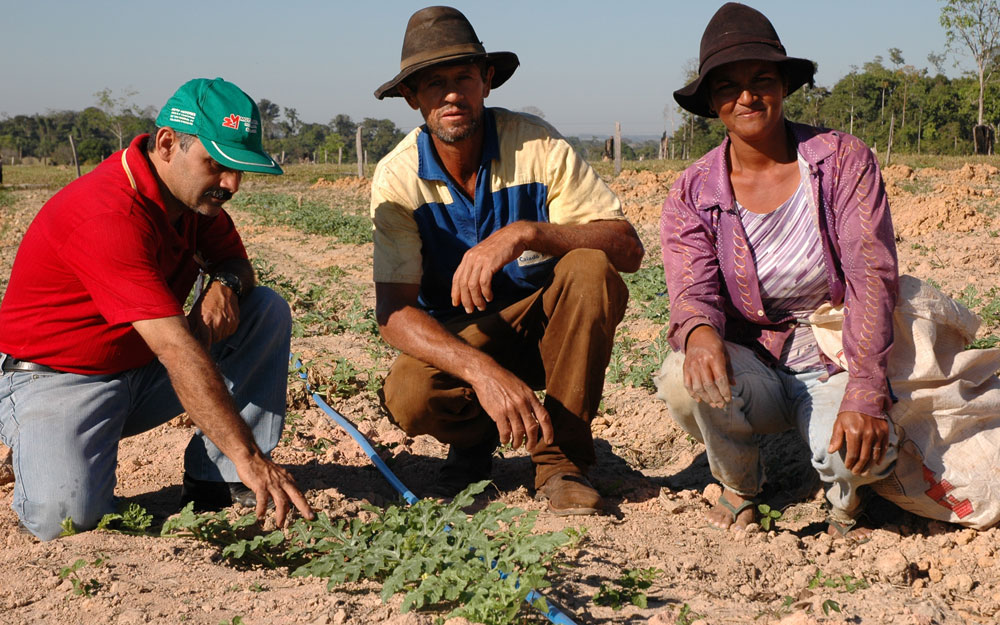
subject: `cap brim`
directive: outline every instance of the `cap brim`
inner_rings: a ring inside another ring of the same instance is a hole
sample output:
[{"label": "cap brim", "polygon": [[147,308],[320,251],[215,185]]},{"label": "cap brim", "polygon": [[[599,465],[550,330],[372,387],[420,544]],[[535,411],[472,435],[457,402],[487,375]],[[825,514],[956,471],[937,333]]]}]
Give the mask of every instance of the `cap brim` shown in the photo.
[{"label": "cap brim", "polygon": [[283,171],[273,158],[262,152],[257,152],[228,144],[225,144],[199,137],[201,143],[214,160],[231,169],[259,173],[281,175]]},{"label": "cap brim", "polygon": [[466,59],[471,61],[477,58],[485,58],[494,69],[494,75],[490,85],[491,89],[497,88],[506,82],[512,75],[519,65],[519,60],[514,52],[494,52],[483,54],[463,54],[436,58],[410,66],[398,73],[394,78],[380,86],[374,93],[375,97],[380,100],[386,97],[401,97],[402,95],[398,90],[399,84],[408,77],[428,67],[441,64],[452,63]]},{"label": "cap brim", "polygon": [[706,79],[711,71],[728,63],[744,60],[754,60],[771,61],[780,65],[789,82],[787,97],[807,83],[812,84],[816,66],[811,60],[787,56],[769,45],[763,44],[746,44],[720,53],[710,58],[694,80],[681,89],[674,91],[673,95],[676,102],[684,109],[699,116],[714,118],[718,115],[710,110],[705,93]]}]

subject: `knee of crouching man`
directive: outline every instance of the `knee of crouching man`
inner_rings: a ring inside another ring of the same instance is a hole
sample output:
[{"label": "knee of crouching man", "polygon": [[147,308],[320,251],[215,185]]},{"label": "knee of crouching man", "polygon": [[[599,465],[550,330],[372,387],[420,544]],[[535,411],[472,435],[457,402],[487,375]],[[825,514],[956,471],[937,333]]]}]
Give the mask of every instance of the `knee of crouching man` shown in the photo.
[{"label": "knee of crouching man", "polygon": [[290,331],[292,324],[292,319],[290,307],[287,301],[269,287],[263,286],[256,286],[247,297],[247,301],[241,304],[241,309],[251,308],[257,310],[268,325],[274,328],[287,327]]},{"label": "knee of crouching man", "polygon": [[577,275],[599,277],[610,272],[617,275],[617,272],[604,251],[596,249],[580,248],[569,251],[561,258],[557,266],[573,275]]}]

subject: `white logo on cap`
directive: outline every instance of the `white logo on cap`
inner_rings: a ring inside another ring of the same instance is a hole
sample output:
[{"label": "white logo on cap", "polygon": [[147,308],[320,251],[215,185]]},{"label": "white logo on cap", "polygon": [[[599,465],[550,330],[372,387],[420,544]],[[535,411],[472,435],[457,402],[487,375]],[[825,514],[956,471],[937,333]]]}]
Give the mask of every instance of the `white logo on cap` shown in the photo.
[{"label": "white logo on cap", "polygon": [[177,122],[193,126],[196,116],[196,112],[184,110],[172,107],[169,116],[169,121],[173,122]]}]

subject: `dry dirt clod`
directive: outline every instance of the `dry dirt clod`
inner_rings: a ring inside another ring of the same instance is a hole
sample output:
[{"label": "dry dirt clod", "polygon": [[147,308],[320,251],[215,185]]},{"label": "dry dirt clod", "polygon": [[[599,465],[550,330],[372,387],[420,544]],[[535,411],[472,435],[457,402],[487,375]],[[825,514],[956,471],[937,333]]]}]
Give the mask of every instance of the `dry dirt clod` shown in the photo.
[{"label": "dry dirt clod", "polygon": [[891,583],[907,583],[909,580],[909,563],[902,553],[896,550],[889,550],[879,555],[876,560],[875,565],[882,578]]},{"label": "dry dirt clod", "polygon": [[974,580],[967,574],[961,573],[963,574],[950,575],[944,579],[944,583],[945,587],[959,593],[967,593],[971,591],[974,585]]}]

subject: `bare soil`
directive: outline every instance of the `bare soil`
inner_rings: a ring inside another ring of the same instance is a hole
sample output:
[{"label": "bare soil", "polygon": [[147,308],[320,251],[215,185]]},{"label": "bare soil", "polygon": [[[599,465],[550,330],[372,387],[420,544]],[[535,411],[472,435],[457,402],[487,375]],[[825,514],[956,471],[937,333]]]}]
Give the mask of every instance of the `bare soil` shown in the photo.
[{"label": "bare soil", "polygon": [[[604,516],[568,519],[541,514],[538,530],[585,527],[585,540],[565,556],[570,566],[555,577],[547,594],[578,623],[855,623],[923,625],[997,622],[1000,617],[1000,529],[977,532],[915,517],[878,498],[868,504],[875,530],[869,542],[853,545],[826,535],[822,490],[808,463],[808,452],[793,434],[769,437],[764,446],[770,482],[763,498],[785,513],[772,531],[727,532],[709,528],[702,516],[720,492],[709,473],[703,447],[678,430],[648,384],[607,383],[603,411],[594,424],[599,461],[591,476],[610,506]],[[246,624],[430,624],[438,614],[399,614],[400,596],[382,604],[376,583],[350,584],[327,591],[324,579],[291,579],[284,570],[238,569],[227,565],[214,546],[185,539],[129,536],[95,530],[43,544],[17,531],[9,472],[0,472],[0,623],[232,623],[237,616]],[[997,218],[1000,171],[988,165],[969,165],[957,171],[889,166],[884,173],[897,232],[901,272],[932,280],[954,296],[972,289],[982,297],[1000,283],[1000,239]],[[345,330],[293,339],[293,350],[308,365],[313,383],[336,386],[338,356],[349,361],[357,373],[331,402],[378,444],[400,478],[419,495],[431,483],[447,449],[429,437],[408,438],[388,421],[373,390],[395,356],[356,316]],[[362,501],[383,507],[399,499],[353,441],[315,406],[298,383],[291,384],[288,397],[295,427],[273,456],[291,470],[314,507],[336,517],[356,516]],[[330,237],[308,235],[235,211],[251,255],[266,261],[273,272],[305,290],[311,284],[329,285],[345,309],[355,299],[367,310],[373,306],[370,269],[371,245],[345,245]],[[147,508],[161,522],[176,511],[182,472],[182,450],[192,430],[180,420],[121,443],[117,494]],[[660,205],[677,172],[625,172],[611,182],[647,246],[646,266],[660,266],[657,227]],[[55,189],[14,189],[14,203],[0,212],[0,290],[4,287],[17,246],[31,218]],[[336,207],[358,206],[368,190],[363,181],[344,179],[312,185],[257,179],[246,181],[244,191],[281,190]],[[523,453],[510,453],[495,463],[495,487],[483,497],[531,510],[545,509],[530,493],[531,463]],[[625,570],[650,567],[662,570],[645,609],[629,605],[618,611],[592,603],[601,584],[615,581]],[[74,596],[70,582],[58,579],[58,571],[82,557],[90,562],[102,556],[106,563],[86,571],[101,584],[92,597]],[[643,317],[644,304],[633,300],[619,336],[634,339],[633,351],[648,347],[662,327]],[[864,581],[858,588],[810,583],[817,579]],[[344,270],[331,281],[330,267]]]}]

